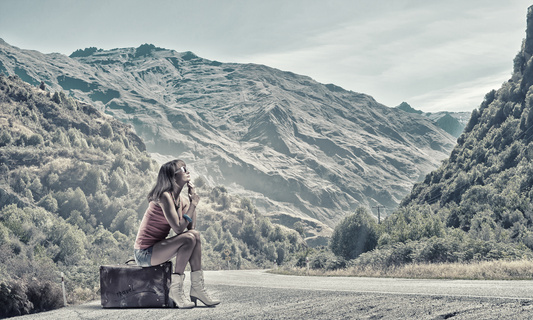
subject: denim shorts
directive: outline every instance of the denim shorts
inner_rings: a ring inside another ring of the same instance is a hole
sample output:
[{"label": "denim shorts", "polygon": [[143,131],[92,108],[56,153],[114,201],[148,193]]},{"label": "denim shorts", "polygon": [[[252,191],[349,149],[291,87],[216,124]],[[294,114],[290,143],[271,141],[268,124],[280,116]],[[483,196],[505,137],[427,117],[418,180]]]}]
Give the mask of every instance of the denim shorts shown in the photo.
[{"label": "denim shorts", "polygon": [[152,254],[153,246],[150,247],[145,249],[134,249],[134,253],[135,261],[137,265],[143,267],[147,267],[151,266],[151,258]]}]

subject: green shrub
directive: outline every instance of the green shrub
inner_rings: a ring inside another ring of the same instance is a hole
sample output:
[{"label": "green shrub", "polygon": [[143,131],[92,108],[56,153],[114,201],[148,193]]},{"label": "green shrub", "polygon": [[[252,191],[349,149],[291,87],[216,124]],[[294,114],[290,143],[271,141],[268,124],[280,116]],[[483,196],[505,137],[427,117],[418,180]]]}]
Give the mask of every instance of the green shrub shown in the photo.
[{"label": "green shrub", "polygon": [[2,147],[11,144],[11,143],[13,139],[10,133],[6,130],[2,130],[2,132],[0,135],[0,147]]},{"label": "green shrub", "polygon": [[364,208],[361,207],[356,209],[355,213],[346,217],[335,227],[333,235],[331,239],[330,248],[335,255],[340,256],[348,260],[353,259],[360,255],[360,254],[371,250],[376,247],[378,238],[377,229],[377,223],[368,211]]}]

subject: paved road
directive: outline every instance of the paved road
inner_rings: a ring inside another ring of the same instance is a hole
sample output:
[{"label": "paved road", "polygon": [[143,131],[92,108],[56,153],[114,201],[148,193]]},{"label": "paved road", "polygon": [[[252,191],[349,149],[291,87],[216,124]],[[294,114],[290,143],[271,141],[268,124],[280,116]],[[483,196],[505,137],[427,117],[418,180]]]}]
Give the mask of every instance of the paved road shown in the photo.
[{"label": "paved road", "polygon": [[336,277],[304,277],[269,274],[262,270],[249,270],[245,271],[205,271],[206,284],[212,295],[223,301],[215,308],[200,307],[188,310],[172,309],[102,309],[98,301],[39,314],[19,317],[21,319],[155,319],[159,320],[179,318],[190,319],[533,319],[533,281],[475,281],[453,280],[424,280]]}]

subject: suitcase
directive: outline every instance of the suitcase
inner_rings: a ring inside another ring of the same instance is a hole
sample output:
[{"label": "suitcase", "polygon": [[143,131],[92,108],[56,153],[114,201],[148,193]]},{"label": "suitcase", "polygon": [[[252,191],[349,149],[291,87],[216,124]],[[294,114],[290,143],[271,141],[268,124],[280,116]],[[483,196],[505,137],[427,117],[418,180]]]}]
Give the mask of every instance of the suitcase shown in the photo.
[{"label": "suitcase", "polygon": [[160,265],[148,267],[142,267],[135,265],[128,264],[129,260],[125,264],[119,265],[114,265],[100,266],[100,275],[101,303],[103,308],[124,308],[147,307],[173,307],[173,302],[168,295],[171,282],[171,277],[172,263],[168,261]]}]

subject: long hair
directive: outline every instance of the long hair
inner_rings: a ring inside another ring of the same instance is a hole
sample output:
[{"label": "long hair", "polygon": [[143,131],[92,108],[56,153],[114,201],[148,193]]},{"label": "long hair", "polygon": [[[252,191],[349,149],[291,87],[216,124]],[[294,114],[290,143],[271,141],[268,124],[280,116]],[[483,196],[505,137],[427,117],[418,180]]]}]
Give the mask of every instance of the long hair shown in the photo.
[{"label": "long hair", "polygon": [[184,161],[177,159],[168,162],[162,165],[159,171],[156,183],[149,193],[147,198],[149,202],[152,201],[159,201],[159,200],[164,192],[174,192],[178,189],[178,185],[176,184],[174,176],[177,168],[185,165]]}]

